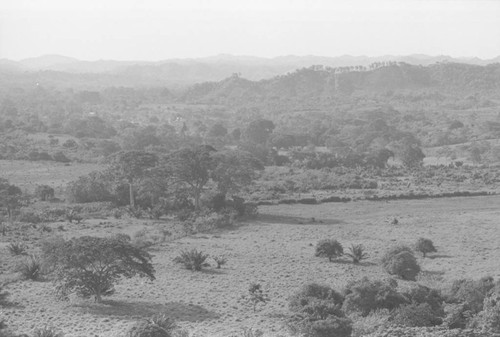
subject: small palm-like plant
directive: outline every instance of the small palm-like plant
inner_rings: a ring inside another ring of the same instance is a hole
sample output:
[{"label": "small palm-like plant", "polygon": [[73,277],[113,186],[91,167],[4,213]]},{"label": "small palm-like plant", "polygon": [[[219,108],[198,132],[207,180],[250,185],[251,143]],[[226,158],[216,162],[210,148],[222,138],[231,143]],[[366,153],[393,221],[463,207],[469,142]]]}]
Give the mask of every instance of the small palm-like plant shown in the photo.
[{"label": "small palm-like plant", "polygon": [[12,255],[25,255],[27,254],[26,249],[27,248],[26,245],[20,242],[11,242],[7,247],[9,251]]},{"label": "small palm-like plant", "polygon": [[226,257],[222,255],[217,255],[219,256],[214,256],[213,258],[217,265],[217,269],[220,269],[222,265],[223,265],[227,263],[227,259]]},{"label": "small palm-like plant", "polygon": [[360,262],[360,261],[368,258],[368,254],[365,251],[365,247],[361,244],[358,245],[353,245],[349,248],[349,252],[345,254],[351,258],[352,258],[353,263],[356,264]]},{"label": "small palm-like plant", "polygon": [[51,327],[46,326],[43,328],[35,330],[33,337],[64,337],[64,335],[61,331],[57,331],[54,327],[50,326]]},{"label": "small palm-like plant", "polygon": [[208,254],[204,254],[203,252],[196,249],[188,250],[181,251],[180,255],[175,258],[174,262],[178,263],[183,264],[185,268],[190,270],[197,271],[201,271],[203,267],[206,267],[210,265],[206,261],[209,256]]},{"label": "small palm-like plant", "polygon": [[330,262],[335,258],[339,257],[343,255],[343,248],[341,244],[336,240],[330,239],[325,239],[319,241],[316,246],[315,256],[324,257],[328,257]]},{"label": "small palm-like plant", "polygon": [[19,265],[19,271],[24,279],[34,280],[35,281],[40,279],[42,272],[42,265],[41,261],[38,257],[31,255],[24,261]]},{"label": "small palm-like plant", "polygon": [[270,300],[269,296],[265,293],[260,284],[255,283],[251,283],[249,287],[247,295],[242,297],[244,298],[250,303],[251,303],[253,307],[253,311],[255,312],[258,304],[261,303],[264,305]]},{"label": "small palm-like plant", "polygon": [[423,238],[419,238],[416,243],[415,246],[415,250],[422,253],[424,258],[425,258],[427,253],[437,252],[436,248],[434,247],[433,242],[429,239]]},{"label": "small palm-like plant", "polygon": [[174,321],[169,317],[164,314],[157,314],[146,320],[138,322],[135,326],[134,325],[128,333],[126,337],[172,337],[172,332],[177,327]]}]

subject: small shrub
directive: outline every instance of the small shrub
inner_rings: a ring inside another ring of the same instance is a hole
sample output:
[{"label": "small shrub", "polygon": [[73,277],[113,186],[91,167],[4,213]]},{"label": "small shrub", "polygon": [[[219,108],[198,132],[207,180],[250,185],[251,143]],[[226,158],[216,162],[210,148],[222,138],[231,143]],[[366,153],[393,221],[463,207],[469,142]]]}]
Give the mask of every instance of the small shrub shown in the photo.
[{"label": "small shrub", "polygon": [[313,302],[315,302],[318,300],[324,301],[330,303],[339,308],[341,307],[344,300],[344,297],[333,289],[327,286],[320,285],[315,283],[304,285],[302,289],[292,296],[289,301],[289,306],[290,310],[297,312],[301,312]]},{"label": "small shrub", "polygon": [[483,330],[484,330],[496,333],[500,333],[500,296],[493,294],[484,300],[483,310],[474,318],[474,325]]},{"label": "small shrub", "polygon": [[226,257],[222,255],[217,255],[219,256],[214,256],[213,258],[217,265],[217,269],[220,269],[223,264],[224,266],[227,262],[227,258]]},{"label": "small shrub", "polygon": [[406,280],[415,280],[417,275],[420,271],[420,268],[415,257],[409,248],[404,246],[400,246],[391,249],[383,256],[382,261],[382,266],[388,273],[392,275],[396,275]]},{"label": "small shrub", "polygon": [[129,331],[126,336],[129,337],[172,337],[174,329],[177,327],[173,319],[163,314],[159,314],[161,315],[156,315],[146,320],[141,321],[135,324]]},{"label": "small shrub", "polygon": [[342,307],[345,312],[359,312],[362,316],[366,316],[371,312],[380,309],[384,309],[393,310],[408,301],[397,291],[397,282],[394,280],[379,281],[381,280],[370,281],[366,276],[360,280],[355,281],[348,284],[344,292],[345,296],[345,300]]},{"label": "small shrub", "polygon": [[360,262],[360,261],[368,258],[368,254],[365,251],[365,249],[363,245],[359,244],[360,245],[353,245],[349,248],[349,252],[345,254],[352,258],[353,263],[356,264]]},{"label": "small shrub", "polygon": [[75,221],[79,224],[83,219],[83,218],[76,210],[72,209],[66,211],[66,218],[71,224],[73,220]]},{"label": "small shrub", "polygon": [[388,325],[388,321],[390,317],[389,310],[385,309],[378,309],[370,312],[367,316],[363,316],[354,314],[348,315],[353,321],[353,337],[359,337],[369,335]]},{"label": "small shrub", "polygon": [[328,257],[330,262],[335,258],[337,258],[343,255],[343,248],[341,244],[336,240],[330,239],[325,239],[319,241],[316,246],[315,256],[322,257]]},{"label": "small shrub", "polygon": [[462,279],[453,282],[451,288],[445,291],[445,296],[446,302],[453,303],[461,303],[466,305],[467,309],[472,311],[474,314],[483,310],[483,302],[495,286],[494,279],[490,277],[485,277],[479,280]]},{"label": "small shrub", "polygon": [[415,246],[415,250],[422,253],[424,258],[425,258],[427,253],[437,252],[436,248],[434,247],[433,242],[429,239],[423,238],[419,238],[416,243]]},{"label": "small shrub", "polygon": [[26,249],[27,249],[26,245],[20,242],[11,242],[7,247],[11,255],[17,256],[20,255],[25,255],[27,254]]},{"label": "small shrub", "polygon": [[45,326],[44,328],[38,329],[34,331],[33,337],[64,337],[64,334],[60,331],[57,330],[53,327],[49,327]]},{"label": "small shrub", "polygon": [[331,316],[326,319],[313,321],[306,325],[305,329],[302,331],[307,331],[307,336],[316,337],[329,337],[333,336],[338,337],[347,337],[351,336],[352,332],[352,322],[349,318],[343,317]]},{"label": "small shrub", "polygon": [[34,280],[35,281],[40,279],[42,274],[42,265],[41,260],[37,257],[32,255],[29,257],[19,265],[18,269],[24,279],[30,280]]},{"label": "small shrub", "polygon": [[206,267],[210,265],[206,261],[209,256],[208,254],[204,254],[203,252],[196,249],[190,250],[185,250],[181,252],[179,256],[174,259],[174,262],[178,263],[183,264],[185,268],[190,270],[197,271],[201,271],[203,267]]},{"label": "small shrub", "polygon": [[403,295],[409,303],[418,304],[428,304],[434,312],[435,316],[442,317],[444,316],[443,304],[444,300],[441,294],[438,290],[419,285],[418,285],[405,292]]},{"label": "small shrub", "polygon": [[253,283],[249,285],[248,293],[244,298],[253,306],[253,310],[255,313],[256,309],[256,308],[259,303],[263,305],[264,305],[270,300],[269,296],[265,293],[260,284],[254,283]]},{"label": "small shrub", "polygon": [[40,223],[44,221],[43,217],[38,213],[30,210],[26,210],[22,209],[16,219],[20,222],[27,223],[36,224]]},{"label": "small shrub", "polygon": [[42,201],[48,201],[53,199],[55,194],[55,192],[53,188],[47,185],[39,185],[35,190],[35,196],[41,200]]},{"label": "small shrub", "polygon": [[391,322],[393,325],[397,325],[409,327],[426,327],[439,325],[443,322],[440,317],[436,317],[434,311],[429,304],[424,303],[420,304],[413,303],[399,307],[400,308],[395,309],[391,317]]}]

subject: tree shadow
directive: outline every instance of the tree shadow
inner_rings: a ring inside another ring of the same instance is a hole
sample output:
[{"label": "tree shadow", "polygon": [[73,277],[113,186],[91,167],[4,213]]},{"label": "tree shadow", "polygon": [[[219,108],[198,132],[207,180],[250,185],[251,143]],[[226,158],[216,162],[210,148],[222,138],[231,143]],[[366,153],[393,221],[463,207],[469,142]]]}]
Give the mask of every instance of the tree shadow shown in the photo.
[{"label": "tree shadow", "polygon": [[202,269],[200,272],[204,274],[217,275],[222,275],[227,274],[222,268],[216,269],[216,268],[214,269]]},{"label": "tree shadow", "polygon": [[91,303],[89,302],[73,305],[82,309],[86,312],[94,315],[105,316],[116,316],[129,317],[132,319],[152,317],[152,315],[161,313],[180,321],[187,321],[192,322],[217,319],[221,316],[215,312],[208,310],[201,306],[192,304],[177,302],[168,302],[164,304],[137,301],[133,302],[129,302],[112,300],[105,300],[101,303]]},{"label": "tree shadow", "polygon": [[425,257],[431,259],[444,258],[452,258],[452,256],[448,255],[440,254],[436,254],[438,255],[429,255]]},{"label": "tree shadow", "polygon": [[266,223],[275,223],[295,225],[295,224],[304,225],[325,225],[344,224],[345,221],[338,219],[322,219],[311,217],[304,217],[281,215],[277,215],[271,214],[261,213],[257,216],[257,220]]},{"label": "tree shadow", "polygon": [[422,270],[419,275],[419,276],[423,277],[430,276],[441,276],[445,274],[445,272],[443,271],[438,271]]}]

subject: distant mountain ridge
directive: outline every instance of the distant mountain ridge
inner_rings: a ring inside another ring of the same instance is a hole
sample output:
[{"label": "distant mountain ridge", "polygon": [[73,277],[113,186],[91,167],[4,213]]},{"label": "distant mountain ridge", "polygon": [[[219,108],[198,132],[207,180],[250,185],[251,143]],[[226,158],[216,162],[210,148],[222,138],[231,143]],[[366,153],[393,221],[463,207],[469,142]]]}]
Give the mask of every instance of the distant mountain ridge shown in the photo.
[{"label": "distant mountain ridge", "polygon": [[213,82],[221,81],[234,75],[251,81],[270,80],[278,76],[282,76],[300,69],[307,68],[316,65],[333,68],[355,67],[367,67],[372,64],[403,63],[415,66],[427,66],[437,64],[463,64],[481,66],[500,62],[500,56],[496,58],[487,60],[476,58],[454,58],[447,56],[430,56],[417,54],[405,56],[386,56],[374,57],[345,55],[336,57],[308,56],[297,56],[291,55],[272,58],[265,58],[249,56],[221,55],[192,59],[174,59],[154,62],[140,61],[118,61],[112,60],[82,61],[74,58],[57,55],[46,55],[41,57],[25,59],[18,62],[4,59],[0,59],[0,84],[22,87],[38,84],[63,88],[68,87],[91,90],[113,86],[138,87],[154,87],[165,86],[171,88],[186,88],[198,83]]},{"label": "distant mountain ridge", "polygon": [[222,80],[234,73],[239,73],[242,77],[252,80],[268,79],[297,69],[314,65],[322,65],[332,67],[367,66],[377,62],[402,62],[414,65],[427,65],[444,62],[483,65],[500,62],[500,56],[492,59],[468,58],[454,58],[446,55],[432,56],[418,54],[402,56],[387,55],[376,57],[343,55],[334,57],[327,57],[310,55],[306,56],[298,56],[292,55],[269,58],[221,54],[214,56],[199,58],[171,59],[159,61],[124,61],[108,60],[86,61],[59,55],[48,55],[16,61],[0,59],[0,69],[4,70],[33,72],[40,71],[50,71],[93,74],[106,73],[120,76],[124,75],[139,78],[150,77],[154,83],[163,77],[169,77],[174,81],[189,84],[201,82]]}]

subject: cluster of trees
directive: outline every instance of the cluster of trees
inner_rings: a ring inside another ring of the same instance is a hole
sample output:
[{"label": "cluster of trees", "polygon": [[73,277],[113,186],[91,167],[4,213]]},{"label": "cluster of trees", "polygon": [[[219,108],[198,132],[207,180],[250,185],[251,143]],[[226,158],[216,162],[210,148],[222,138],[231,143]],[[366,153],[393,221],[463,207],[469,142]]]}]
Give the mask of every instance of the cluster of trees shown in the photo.
[{"label": "cluster of trees", "polygon": [[201,197],[206,191],[211,191],[217,194],[221,200],[225,201],[226,195],[238,193],[242,187],[249,185],[256,177],[257,171],[263,169],[261,163],[249,153],[239,150],[232,150],[216,151],[212,146],[196,146],[177,150],[165,155],[161,155],[142,151],[130,151],[117,153],[112,159],[108,170],[101,172],[95,172],[83,177],[69,184],[68,191],[70,198],[77,202],[105,201],[112,200],[121,205],[127,204],[132,208],[157,209],[166,211],[171,208],[192,207],[196,210],[201,209]]}]

